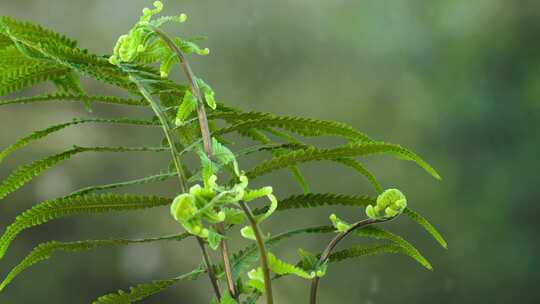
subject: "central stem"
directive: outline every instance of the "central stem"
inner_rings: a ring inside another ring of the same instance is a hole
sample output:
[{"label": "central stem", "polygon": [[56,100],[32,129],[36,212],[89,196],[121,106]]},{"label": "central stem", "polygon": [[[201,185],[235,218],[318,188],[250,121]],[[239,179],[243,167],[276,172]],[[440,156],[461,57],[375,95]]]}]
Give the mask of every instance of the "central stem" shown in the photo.
[{"label": "central stem", "polygon": [[[320,266],[327,262],[333,250],[338,244],[342,240],[355,230],[366,226],[391,220],[392,219],[373,219],[369,218],[358,222],[354,224],[347,230],[336,235],[329,243],[321,255],[318,264]],[[312,279],[310,290],[310,304],[317,304],[317,295],[320,278],[316,276],[316,277]]]},{"label": "central stem", "polygon": [[[169,36],[158,28],[152,26],[152,29],[168,46],[178,57],[183,71],[187,79],[190,90],[197,99],[197,114],[205,153],[210,160],[213,158],[211,137],[205,107],[205,103],[194,74],[189,63],[180,49]],[[233,298],[238,299],[238,295],[235,287],[227,244],[223,238],[220,243],[220,249],[223,260],[228,289],[230,294]],[[220,234],[224,234],[224,230],[223,225],[217,225],[217,229]]]},{"label": "central stem", "polygon": [[249,221],[254,233],[257,243],[261,260],[262,269],[264,277],[265,290],[266,294],[267,304],[273,304],[273,298],[271,280],[267,254],[263,237],[261,231],[257,222],[252,212],[245,202],[240,201],[240,206],[244,211]]},{"label": "central stem", "polygon": [[[164,112],[159,104],[155,102],[151,95],[141,83],[136,78],[132,78],[134,82],[143,96],[149,103],[160,121],[163,130],[169,145],[173,160],[176,168],[180,186],[182,192],[185,193],[188,188],[183,168],[181,164],[180,155],[181,155],[179,147],[181,145],[172,130],[173,130]],[[221,298],[221,294],[213,268],[203,240],[197,236],[197,240],[200,247],[207,270],[208,275],[217,298]]]}]

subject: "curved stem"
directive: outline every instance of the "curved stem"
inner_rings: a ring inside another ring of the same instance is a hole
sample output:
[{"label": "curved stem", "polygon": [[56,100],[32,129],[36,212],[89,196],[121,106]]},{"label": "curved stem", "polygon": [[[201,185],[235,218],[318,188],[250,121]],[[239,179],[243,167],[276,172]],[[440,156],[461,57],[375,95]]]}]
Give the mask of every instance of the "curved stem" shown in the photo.
[{"label": "curved stem", "polygon": [[157,27],[150,27],[168,46],[178,57],[183,71],[187,78],[190,89],[198,101],[197,111],[201,133],[203,140],[204,151],[211,160],[212,152],[211,140],[207,117],[204,104],[204,100],[194,74],[189,63],[180,49],[168,35]]},{"label": "curved stem", "polygon": [[[230,260],[228,257],[231,256],[229,255],[228,244],[224,241],[220,241],[220,250],[223,257],[227,257],[223,259],[224,265],[224,271],[226,276],[227,284],[229,288],[229,292],[232,297],[238,300],[238,294],[236,293],[234,279],[232,273],[232,268]],[[224,227],[222,222],[216,225],[218,233],[224,235],[225,231]]]},{"label": "curved stem", "polygon": [[211,261],[205,246],[204,240],[197,236],[197,240],[201,250],[206,267],[207,265],[207,270],[211,284],[212,284],[215,294],[218,299],[221,299],[221,294],[219,285],[213,269]]},{"label": "curved stem", "polygon": [[[168,46],[177,56],[183,71],[187,78],[190,89],[193,94],[197,99],[197,112],[200,130],[203,141],[203,145],[205,153],[209,159],[212,159],[212,147],[211,136],[208,123],[208,119],[206,113],[204,100],[194,74],[189,63],[180,49],[168,35],[157,27],[150,27]],[[221,240],[220,245],[220,249],[224,264],[224,270],[226,275],[229,292],[233,298],[238,299],[238,297],[235,286],[231,267],[227,244],[225,240]],[[224,230],[218,227],[218,231],[222,232]]]},{"label": "curved stem", "polygon": [[[180,147],[182,146],[175,135],[169,121],[166,116],[160,105],[153,99],[151,95],[141,83],[135,78],[131,79],[137,86],[140,92],[149,103],[160,121],[163,130],[171,150],[173,161],[176,168],[181,190],[183,193],[187,192],[188,187],[180,157],[181,153]],[[203,240],[197,238],[203,257],[207,270],[207,272],[217,298],[221,299],[221,294],[209,255],[208,254]]]},{"label": "curved stem", "polygon": [[252,212],[245,202],[241,201],[239,203],[241,207],[244,211],[253,230],[257,243],[261,260],[262,269],[264,277],[264,281],[265,287],[267,304],[273,304],[273,298],[271,280],[267,254],[265,244],[261,231],[257,222]]},{"label": "curved stem", "polygon": [[[391,220],[392,219],[383,219],[379,220],[370,218],[358,222],[354,224],[346,231],[340,233],[333,238],[329,243],[321,255],[319,261],[319,265],[323,264],[327,261],[331,254],[333,250],[339,243],[342,240],[355,230],[369,225],[384,222]],[[317,304],[317,294],[320,278],[316,277],[311,280],[310,295],[310,304]]]}]

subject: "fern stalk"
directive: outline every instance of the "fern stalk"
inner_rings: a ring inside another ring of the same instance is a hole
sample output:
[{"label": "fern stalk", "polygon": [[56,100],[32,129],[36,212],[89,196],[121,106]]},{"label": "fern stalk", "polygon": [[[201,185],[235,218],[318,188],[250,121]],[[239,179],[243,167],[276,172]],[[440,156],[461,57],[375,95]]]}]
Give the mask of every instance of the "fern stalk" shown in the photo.
[{"label": "fern stalk", "polygon": [[[389,221],[391,219],[373,219],[369,218],[353,224],[350,228],[345,231],[340,233],[333,238],[329,243],[321,255],[319,261],[319,265],[322,265],[327,262],[332,253],[333,250],[339,243],[341,241],[357,229],[378,223]],[[310,292],[310,304],[317,304],[317,294],[320,278],[317,276],[312,279],[311,283]]]},{"label": "fern stalk", "polygon": [[267,304],[273,304],[273,299],[270,272],[267,253],[264,240],[261,231],[257,222],[252,212],[248,206],[242,201],[238,202],[244,211],[253,230],[257,243],[259,250],[260,258],[264,277],[265,291],[267,302]]},{"label": "fern stalk", "polygon": [[[180,156],[181,154],[179,148],[181,144],[173,132],[173,128],[170,124],[160,104],[155,101],[140,81],[138,81],[135,77],[131,77],[132,81],[136,84],[140,92],[149,103],[160,121],[168,143],[179,180],[180,187],[182,192],[185,193],[188,188],[183,168],[181,164]],[[207,272],[215,293],[220,299],[220,291],[215,274],[213,270],[211,261],[203,241],[199,238],[197,238],[200,249],[203,256],[203,259],[207,268]]]},{"label": "fern stalk", "polygon": [[[197,114],[205,153],[209,159],[212,159],[212,148],[210,131],[208,123],[208,119],[206,114],[205,105],[200,89],[196,81],[196,78],[189,63],[181,50],[167,34],[158,28],[151,26],[151,28],[167,45],[176,55],[178,58],[182,69],[188,81],[189,87],[194,96],[197,98]],[[227,243],[224,238],[220,242],[220,249],[224,264],[224,269],[227,281],[229,292],[231,296],[238,300],[238,298],[233,277]],[[217,225],[217,230],[222,234],[224,230],[223,225]],[[219,300],[221,297],[217,294]]]}]

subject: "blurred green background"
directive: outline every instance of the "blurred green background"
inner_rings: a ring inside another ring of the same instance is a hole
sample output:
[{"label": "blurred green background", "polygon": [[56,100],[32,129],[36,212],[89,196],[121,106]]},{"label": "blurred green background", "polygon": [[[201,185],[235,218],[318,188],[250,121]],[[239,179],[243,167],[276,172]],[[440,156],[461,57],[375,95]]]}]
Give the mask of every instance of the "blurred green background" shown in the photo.
[{"label": "blurred green background", "polygon": [[[434,264],[434,272],[424,270],[407,257],[394,256],[369,257],[334,265],[321,284],[320,303],[540,303],[535,287],[539,279],[538,243],[540,126],[540,2],[493,0],[417,1],[334,0],[168,1],[166,13],[186,12],[190,17],[188,24],[168,30],[182,35],[203,34],[210,38],[202,44],[211,48],[211,56],[191,58],[196,72],[213,86],[221,100],[246,109],[345,121],[377,139],[394,142],[415,150],[439,170],[444,181],[437,182],[413,165],[385,157],[369,158],[367,163],[386,187],[397,186],[407,194],[410,205],[428,217],[446,236],[450,250],[442,250],[425,232],[406,218],[387,226],[410,239]],[[189,271],[200,261],[194,241],[113,248],[72,255],[62,254],[22,274],[0,297],[0,303],[88,303],[97,296],[144,281],[166,278]],[[39,23],[78,39],[81,46],[97,53],[109,53],[118,36],[127,31],[150,1],[1,0],[0,14]],[[38,178],[0,204],[0,229],[8,225],[18,213],[45,199],[57,197],[84,186],[135,178],[158,172],[167,163],[167,155],[134,154],[125,155],[91,154],[77,157]],[[118,237],[141,237],[178,232],[165,207],[158,210],[58,220],[26,232],[17,239],[0,266],[2,276],[36,244],[48,240],[72,240]],[[0,178],[21,164],[73,145],[158,144],[160,131],[129,127],[83,126],[66,130],[7,159],[0,168]],[[88,115],[78,103],[1,107],[0,112],[0,147],[5,147],[34,129]],[[303,166],[314,190],[373,194],[367,183],[347,170],[327,163]],[[143,303],[208,303],[210,289],[205,277],[196,282],[186,282]],[[329,208],[278,214],[268,230],[278,234],[286,224],[292,228],[328,223]],[[291,277],[276,284],[278,303],[307,303],[308,283]],[[279,253],[291,262],[299,245],[316,252],[322,249],[328,237],[311,238],[281,244]],[[261,181],[272,184],[280,198],[300,191],[285,171]],[[112,106],[97,106],[94,114],[107,117],[132,116],[147,117],[148,112]],[[175,194],[174,182],[125,190]],[[118,93],[91,81],[83,82],[92,94]],[[340,209],[334,211],[350,220],[361,216],[360,210]],[[47,86],[25,91],[23,96],[42,92]]]}]

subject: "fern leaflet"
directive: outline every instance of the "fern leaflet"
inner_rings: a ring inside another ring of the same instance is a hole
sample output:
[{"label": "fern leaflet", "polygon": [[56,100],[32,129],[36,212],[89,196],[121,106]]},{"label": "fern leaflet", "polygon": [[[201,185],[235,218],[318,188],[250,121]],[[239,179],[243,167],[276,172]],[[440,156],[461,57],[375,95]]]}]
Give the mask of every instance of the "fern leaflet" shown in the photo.
[{"label": "fern leaflet", "polygon": [[102,194],[98,195],[92,194],[79,196],[72,196],[53,200],[45,201],[29,209],[16,217],[15,221],[7,227],[4,233],[0,238],[0,258],[3,257],[10,244],[20,232],[32,227],[43,224],[58,218],[82,214],[98,214],[113,211],[126,211],[151,208],[165,206],[171,203],[173,199],[154,196],[121,195],[115,194]]},{"label": "fern leaflet", "polygon": [[82,124],[92,123],[115,124],[137,125],[144,126],[160,126],[157,122],[145,120],[139,120],[123,118],[115,119],[87,118],[76,118],[69,122],[64,123],[51,126],[45,129],[40,130],[32,133],[18,140],[13,144],[7,147],[7,148],[0,152],[0,163],[10,154],[19,149],[33,142],[65,128],[71,126]]},{"label": "fern leaflet", "polygon": [[253,178],[269,173],[276,170],[311,161],[334,160],[349,157],[363,156],[388,153],[404,159],[416,162],[422,168],[436,178],[440,179],[438,173],[428,164],[418,156],[412,152],[398,145],[379,142],[369,142],[371,143],[351,144],[331,149],[322,149],[311,147],[305,149],[293,151],[264,162],[247,172],[247,176]]},{"label": "fern leaflet", "polygon": [[158,280],[147,283],[140,284],[130,288],[128,292],[120,290],[116,293],[108,294],[100,297],[91,303],[96,304],[129,304],[140,301],[164,290],[176,283],[182,280],[194,280],[198,278],[200,274],[204,273],[204,270],[195,270],[191,272],[175,278],[164,280]]},{"label": "fern leaflet", "polygon": [[53,155],[20,167],[16,169],[9,175],[8,175],[0,185],[0,199],[4,198],[9,194],[17,190],[33,179],[35,177],[41,174],[48,169],[66,160],[70,159],[74,155],[86,152],[159,152],[168,150],[164,147],[80,147],[76,146],[76,147],[58,154]]},{"label": "fern leaflet", "polygon": [[101,240],[91,240],[71,242],[61,242],[53,241],[41,244],[37,246],[16,266],[10,271],[6,277],[0,284],[0,291],[2,291],[8,284],[12,282],[15,277],[25,270],[38,263],[51,258],[57,251],[72,252],[77,252],[91,250],[99,247],[110,246],[114,246],[145,243],[168,240],[173,240],[180,241],[188,237],[189,235],[185,233],[176,235],[143,239],[123,239]]},{"label": "fern leaflet", "polygon": [[[316,194],[312,193],[311,194],[297,195],[292,196],[279,201],[277,211],[292,209],[322,207],[336,205],[365,208],[366,206],[376,204],[374,199],[364,195],[345,195],[329,193]],[[426,230],[443,248],[447,249],[447,243],[437,229],[433,226],[422,216],[409,208],[407,208],[402,212]],[[263,210],[257,210],[256,213],[264,212],[264,208]]]},{"label": "fern leaflet", "polygon": [[407,208],[402,212],[410,218],[415,222],[420,225],[439,243],[443,248],[448,249],[448,245],[446,241],[433,225],[426,219],[421,215],[414,211],[408,208]]},{"label": "fern leaflet", "polygon": [[411,244],[401,237],[383,229],[375,226],[368,226],[361,229],[355,231],[356,236],[364,237],[364,236],[373,238],[378,239],[383,239],[388,240],[400,246],[406,254],[415,260],[427,269],[432,270],[432,267],[428,260]]},{"label": "fern leaflet", "polygon": [[368,136],[347,125],[337,122],[295,117],[279,116],[268,114],[253,112],[244,113],[232,112],[228,112],[213,116],[219,118],[229,120],[241,118],[246,118],[252,116],[257,118],[251,120],[243,121],[237,124],[224,129],[223,132],[227,132],[243,130],[254,128],[277,127],[300,135],[309,137],[313,136],[332,135],[340,136],[352,141],[373,142]]},{"label": "fern leaflet", "polygon": [[344,260],[353,258],[380,254],[384,253],[403,254],[404,252],[401,246],[390,244],[383,244],[381,245],[356,246],[333,253],[329,257],[328,262],[333,263],[340,262]]},{"label": "fern leaflet", "polygon": [[73,95],[60,93],[58,94],[42,95],[38,96],[30,97],[19,98],[10,100],[4,100],[0,101],[0,106],[6,105],[17,104],[29,104],[47,102],[83,102],[88,103],[97,102],[107,104],[123,105],[136,106],[146,106],[149,104],[143,100],[130,99],[110,96],[95,96],[77,95]]},{"label": "fern leaflet", "polygon": [[138,179],[128,181],[109,184],[96,186],[92,186],[81,189],[74,192],[68,196],[75,196],[87,194],[98,191],[104,190],[108,190],[120,188],[128,186],[146,184],[150,183],[161,182],[173,177],[177,176],[177,173],[170,172],[172,173],[166,173],[158,174]]}]

